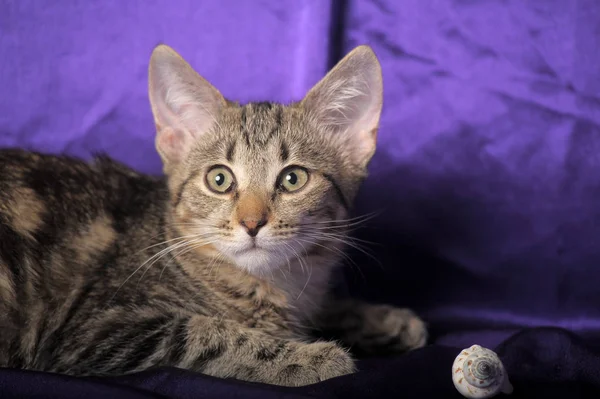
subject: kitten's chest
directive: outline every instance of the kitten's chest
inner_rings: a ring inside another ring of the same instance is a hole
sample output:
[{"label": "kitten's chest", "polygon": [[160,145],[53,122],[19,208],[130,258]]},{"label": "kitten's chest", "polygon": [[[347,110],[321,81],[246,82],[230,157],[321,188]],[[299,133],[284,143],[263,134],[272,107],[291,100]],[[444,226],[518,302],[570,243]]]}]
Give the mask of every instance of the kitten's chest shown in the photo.
[{"label": "kitten's chest", "polygon": [[214,316],[234,320],[247,327],[265,330],[274,335],[285,336],[303,336],[311,327],[311,320],[320,309],[327,291],[331,269],[324,267],[313,267],[311,271],[292,265],[288,273],[279,275],[279,277],[263,278],[249,274],[232,265],[223,264],[218,267],[205,268],[201,267],[194,268],[194,277],[201,281],[207,288],[208,300],[213,307]]},{"label": "kitten's chest", "polygon": [[286,276],[281,275],[273,279],[273,284],[277,286],[285,295],[289,310],[295,319],[299,321],[306,328],[311,328],[308,326],[326,303],[326,299],[329,289],[331,269],[326,267],[315,267],[309,270],[295,269]]},{"label": "kitten's chest", "polygon": [[205,280],[216,309],[216,317],[234,320],[247,327],[260,329],[272,335],[288,338],[301,335],[300,321],[289,303],[287,294],[272,283],[262,279],[233,270],[226,269],[215,275]]},{"label": "kitten's chest", "polygon": [[237,280],[232,284],[227,284],[223,301],[228,309],[233,310],[232,314],[237,314],[237,320],[250,327],[259,327],[267,325],[273,325],[293,331],[297,334],[303,334],[311,328],[311,322],[324,304],[325,298],[328,291],[329,273],[323,270],[316,270],[310,275],[303,273],[296,275],[289,275],[280,279],[269,279],[249,278],[242,281]]}]

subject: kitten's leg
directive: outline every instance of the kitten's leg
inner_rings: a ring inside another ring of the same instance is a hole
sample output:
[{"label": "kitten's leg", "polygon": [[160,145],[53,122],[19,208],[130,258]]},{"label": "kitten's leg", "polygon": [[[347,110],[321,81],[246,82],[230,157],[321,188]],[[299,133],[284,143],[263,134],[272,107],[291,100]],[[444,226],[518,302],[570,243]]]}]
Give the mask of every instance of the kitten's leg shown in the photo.
[{"label": "kitten's leg", "polygon": [[354,353],[365,355],[386,354],[406,351],[424,346],[427,339],[427,331],[424,322],[410,310],[386,305],[377,305],[354,300],[334,300],[326,303],[323,310],[318,319],[317,327],[324,336],[338,339],[351,348]]},{"label": "kitten's leg", "polygon": [[232,321],[202,316],[183,316],[147,315],[141,314],[128,314],[95,323],[99,328],[89,336],[89,340],[82,339],[70,345],[76,353],[66,353],[52,370],[73,374],[115,375],[139,371],[155,366],[172,366],[194,370],[217,377],[231,377],[244,380],[290,386],[305,385],[354,372],[354,363],[347,351],[331,342],[305,343],[272,337],[258,330],[245,327]]}]

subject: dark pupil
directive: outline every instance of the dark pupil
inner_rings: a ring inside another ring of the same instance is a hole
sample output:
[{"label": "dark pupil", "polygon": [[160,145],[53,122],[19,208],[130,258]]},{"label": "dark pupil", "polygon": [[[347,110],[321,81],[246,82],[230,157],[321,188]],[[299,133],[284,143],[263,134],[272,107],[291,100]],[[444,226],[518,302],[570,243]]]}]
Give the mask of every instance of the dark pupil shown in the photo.
[{"label": "dark pupil", "polygon": [[296,174],[292,172],[293,173],[289,173],[286,177],[286,179],[291,185],[295,185],[297,183],[298,179],[297,175]]},{"label": "dark pupil", "polygon": [[223,173],[220,173],[215,176],[215,181],[218,186],[221,186],[225,181],[225,177]]}]

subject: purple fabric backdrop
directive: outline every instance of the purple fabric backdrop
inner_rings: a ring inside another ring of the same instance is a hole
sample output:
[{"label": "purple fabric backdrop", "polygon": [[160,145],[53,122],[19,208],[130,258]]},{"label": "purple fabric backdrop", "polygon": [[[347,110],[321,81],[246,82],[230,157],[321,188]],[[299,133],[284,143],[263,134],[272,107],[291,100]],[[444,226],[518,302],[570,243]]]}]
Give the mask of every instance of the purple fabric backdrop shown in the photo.
[{"label": "purple fabric backdrop", "polygon": [[[153,145],[153,126],[146,93],[147,65],[151,49],[161,41],[172,46],[227,96],[242,101],[261,99],[288,101],[299,99],[340,56],[359,43],[371,44],[381,60],[384,73],[385,101],[378,151],[358,203],[359,212],[382,211],[358,236],[378,243],[370,249],[382,262],[382,267],[356,253],[361,272],[348,271],[351,289],[359,295],[417,308],[430,323],[435,344],[460,347],[478,343],[503,349],[512,362],[509,370],[526,382],[529,375],[522,363],[548,371],[563,365],[570,370],[551,381],[582,381],[572,376],[588,375],[587,383],[600,386],[600,379],[588,377],[600,370],[593,353],[567,361],[572,335],[532,334],[548,356],[536,363],[518,356],[524,344],[504,339],[523,328],[552,325],[578,333],[588,345],[600,344],[600,52],[600,3],[596,0],[356,0],[240,1],[234,0],[70,1],[0,0],[0,146],[15,146],[85,157],[100,150],[140,170],[157,174],[161,167]],[[451,367],[451,352],[441,352],[440,376]],[[417,369],[427,373],[432,365],[421,362]],[[399,371],[414,367],[398,359]],[[370,384],[370,375],[358,380]],[[436,359],[429,351],[423,359]]]},{"label": "purple fabric backdrop", "polygon": [[[379,147],[361,202],[362,210],[382,209],[386,211],[374,227],[385,231],[386,276],[369,283],[370,291],[381,291],[424,310],[430,320],[446,334],[458,332],[459,325],[505,331],[496,340],[520,327],[555,325],[598,336],[600,328],[600,161],[600,39],[600,3],[594,0],[562,1],[390,1],[351,1],[347,25],[346,48],[365,42],[373,45],[383,64],[386,95]],[[408,244],[443,261],[444,265],[417,258],[401,264],[402,255],[394,244]],[[445,336],[444,342],[469,344],[473,337]],[[402,278],[407,269],[411,278]]]},{"label": "purple fabric backdrop", "polygon": [[86,0],[66,0],[47,2],[35,0],[1,0],[0,6],[0,145],[26,147],[49,152],[63,152],[86,157],[101,150],[140,170],[152,173],[160,172],[160,161],[154,149],[154,129],[147,96],[147,69],[151,50],[159,43],[169,44],[227,96],[243,101],[266,98],[285,102],[300,98],[328,69],[330,2],[325,0],[292,2],[266,1],[247,2],[234,0],[140,0],[91,2]]}]

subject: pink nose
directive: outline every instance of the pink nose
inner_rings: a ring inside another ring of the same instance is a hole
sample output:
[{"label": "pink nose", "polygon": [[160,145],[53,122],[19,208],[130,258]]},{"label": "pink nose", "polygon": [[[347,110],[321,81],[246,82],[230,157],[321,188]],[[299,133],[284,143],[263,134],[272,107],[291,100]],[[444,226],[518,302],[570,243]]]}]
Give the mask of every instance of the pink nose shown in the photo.
[{"label": "pink nose", "polygon": [[251,237],[255,237],[263,226],[267,224],[267,219],[265,215],[259,218],[255,218],[251,217],[240,220],[240,224],[245,228],[247,232]]}]

